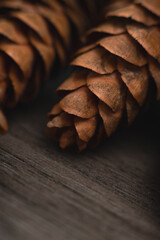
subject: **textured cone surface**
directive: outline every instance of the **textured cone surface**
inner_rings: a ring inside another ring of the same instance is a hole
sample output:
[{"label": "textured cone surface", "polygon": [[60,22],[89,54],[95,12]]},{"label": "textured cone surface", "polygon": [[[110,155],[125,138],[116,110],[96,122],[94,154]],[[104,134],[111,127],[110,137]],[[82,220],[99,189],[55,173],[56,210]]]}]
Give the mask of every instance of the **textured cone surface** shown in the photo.
[{"label": "textured cone surface", "polygon": [[106,136],[108,137],[114,133],[120,125],[127,125],[131,124],[139,112],[155,98],[160,99],[160,4],[160,0],[115,0],[106,9],[103,23],[97,27],[89,31],[87,35],[87,43],[88,45],[79,50],[72,64],[75,69],[73,73],[56,91],[63,96],[62,100],[52,109],[48,116],[47,132],[49,136],[57,140],[62,148],[69,147],[75,145],[80,151],[88,147],[93,147],[97,146],[102,138]]},{"label": "textured cone surface", "polygon": [[[0,108],[2,109],[6,107],[14,107],[19,100],[27,101],[36,95],[42,83],[47,78],[51,67],[56,58],[59,58],[61,62],[66,61],[67,56],[72,47],[73,37],[77,38],[90,26],[94,16],[96,16],[97,10],[96,1],[84,0],[37,0],[33,1],[17,0],[1,0],[0,3]],[[2,112],[0,112],[0,132],[5,132],[7,129],[7,122]]]}]

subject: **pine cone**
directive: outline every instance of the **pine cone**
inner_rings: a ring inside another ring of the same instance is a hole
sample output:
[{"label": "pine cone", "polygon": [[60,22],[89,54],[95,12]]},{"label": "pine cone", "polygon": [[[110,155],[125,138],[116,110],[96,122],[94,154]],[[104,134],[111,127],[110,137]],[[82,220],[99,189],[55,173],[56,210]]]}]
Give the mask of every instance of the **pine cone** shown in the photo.
[{"label": "pine cone", "polygon": [[[32,1],[22,0],[1,0],[0,3],[0,82],[0,108],[2,109],[6,107],[14,107],[19,100],[27,101],[31,99],[38,91],[43,82],[47,77],[51,67],[56,57],[58,57],[62,62],[66,61],[67,56],[72,47],[73,35],[77,38],[86,30],[93,20],[93,16],[96,15],[97,8],[96,1],[84,0],[36,0]],[[0,115],[0,132],[5,132],[7,129],[7,122],[1,110]]]},{"label": "pine cone", "polygon": [[160,99],[160,0],[135,0],[131,1],[127,0],[115,0],[105,11],[105,19],[101,25],[89,31],[87,38],[88,45],[80,50],[72,63],[75,69],[72,75],[58,88],[57,92],[63,96],[62,100],[52,109],[48,116],[47,132],[50,137],[59,141],[60,147],[64,149],[68,147],[75,146],[81,151],[87,147],[94,147],[98,145],[102,137],[108,137],[114,133],[120,125],[127,125],[131,124],[139,112],[155,98]]}]

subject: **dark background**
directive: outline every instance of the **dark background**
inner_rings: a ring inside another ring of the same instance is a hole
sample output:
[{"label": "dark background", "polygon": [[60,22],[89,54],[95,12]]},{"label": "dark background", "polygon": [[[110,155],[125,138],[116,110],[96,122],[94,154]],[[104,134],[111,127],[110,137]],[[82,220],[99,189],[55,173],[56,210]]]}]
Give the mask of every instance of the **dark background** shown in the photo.
[{"label": "dark background", "polygon": [[48,139],[45,134],[46,114],[58,100],[53,90],[65,77],[66,73],[65,69],[60,76],[56,76],[53,80],[48,82],[37,99],[26,105],[20,104],[16,109],[8,111],[9,127],[9,132],[5,135],[0,137],[0,239],[7,240],[20,240],[25,239],[32,240],[48,240],[52,239],[59,240],[151,240],[160,240],[160,234],[160,116],[160,104],[154,104],[150,109],[137,119],[135,123],[128,129],[118,131],[114,136],[103,142],[96,150],[88,150],[80,154],[65,152],[61,151],[56,144]]}]

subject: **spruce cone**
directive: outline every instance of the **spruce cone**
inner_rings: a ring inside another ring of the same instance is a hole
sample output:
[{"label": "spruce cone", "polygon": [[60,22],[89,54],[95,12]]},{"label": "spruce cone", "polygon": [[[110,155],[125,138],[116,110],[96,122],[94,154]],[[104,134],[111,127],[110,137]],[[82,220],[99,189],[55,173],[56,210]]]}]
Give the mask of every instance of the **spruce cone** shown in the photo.
[{"label": "spruce cone", "polygon": [[59,141],[60,147],[65,148],[75,145],[80,151],[88,147],[95,147],[105,135],[108,137],[115,132],[120,125],[127,125],[131,124],[139,112],[154,98],[160,99],[160,0],[135,0],[131,1],[127,0],[115,0],[106,10],[104,23],[90,31],[87,38],[89,45],[80,50],[72,63],[75,69],[72,75],[57,90],[59,94],[63,95],[62,99],[51,111],[48,116],[47,132],[49,136]]},{"label": "spruce cone", "polygon": [[[19,100],[29,101],[37,93],[42,83],[47,77],[51,67],[56,57],[59,57],[60,61],[65,61],[72,46],[73,36],[77,38],[86,30],[93,20],[93,17],[96,15],[97,9],[96,1],[84,0],[36,0],[32,1],[22,0],[1,0],[0,3],[0,80],[0,108],[10,107],[14,107]],[[1,110],[0,112],[0,133],[7,131],[7,122]]]}]

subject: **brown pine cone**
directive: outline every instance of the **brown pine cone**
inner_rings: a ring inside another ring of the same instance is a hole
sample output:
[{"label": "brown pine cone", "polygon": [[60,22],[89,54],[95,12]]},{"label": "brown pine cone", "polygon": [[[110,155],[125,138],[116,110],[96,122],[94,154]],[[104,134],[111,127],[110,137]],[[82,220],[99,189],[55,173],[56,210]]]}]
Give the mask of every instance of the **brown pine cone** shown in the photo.
[{"label": "brown pine cone", "polygon": [[120,125],[127,125],[131,124],[137,115],[147,103],[156,98],[160,98],[160,0],[135,0],[131,1],[127,0],[116,0],[105,10],[105,19],[103,23],[90,31],[87,37],[89,45],[80,50],[72,63],[75,68],[73,73],[57,90],[59,94],[63,95],[62,99],[51,111],[48,116],[47,132],[50,137],[56,139],[59,143],[61,148],[65,148],[75,146],[81,151],[87,147],[95,147],[105,135],[108,137],[115,132]]},{"label": "brown pine cone", "polygon": [[[37,93],[42,83],[47,77],[51,67],[56,57],[58,57],[62,62],[66,61],[67,56],[72,47],[73,49],[73,37],[78,38],[86,30],[93,20],[93,16],[95,16],[97,11],[97,4],[96,0],[92,1],[88,0],[37,0],[1,0],[0,3],[0,80],[0,108],[2,109],[6,107],[14,107],[19,100],[29,101]],[[1,110],[0,115],[0,133],[7,131],[7,122]]]}]

